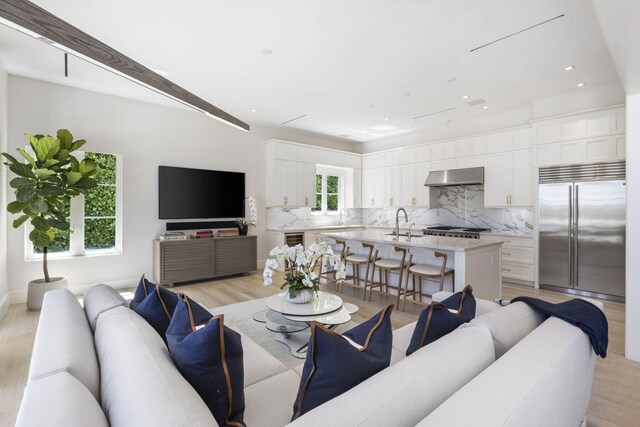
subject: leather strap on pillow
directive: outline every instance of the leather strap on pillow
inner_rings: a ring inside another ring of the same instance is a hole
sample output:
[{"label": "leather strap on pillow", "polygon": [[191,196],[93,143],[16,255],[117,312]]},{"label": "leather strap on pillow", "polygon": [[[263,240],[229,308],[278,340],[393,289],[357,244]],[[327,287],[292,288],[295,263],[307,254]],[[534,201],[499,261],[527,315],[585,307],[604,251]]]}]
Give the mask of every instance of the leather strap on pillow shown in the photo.
[{"label": "leather strap on pillow", "polygon": [[468,284],[463,290],[454,294],[442,301],[442,302],[447,308],[458,311],[458,315],[462,317],[467,322],[471,320],[475,317],[476,307],[476,302],[473,293],[473,288]]},{"label": "leather strap on pillow", "polygon": [[158,333],[166,342],[165,333],[170,322],[178,300],[178,296],[175,293],[163,288],[158,285],[154,285],[147,281],[143,276],[136,292],[137,294],[146,295],[135,304],[130,305],[134,311],[146,320]]},{"label": "leather strap on pillow", "polygon": [[311,322],[311,335],[298,393],[293,410],[293,420],[352,388],[383,369],[389,366],[391,357],[392,335],[390,316],[394,306],[390,305],[369,320],[345,332],[344,336],[315,322]]},{"label": "leather strap on pillow", "polygon": [[462,317],[449,311],[449,308],[443,304],[438,302],[433,302],[421,312],[415,328],[408,348],[405,354],[408,356],[422,347],[431,343],[451,332],[467,321]]},{"label": "leather strap on pillow", "polygon": [[243,417],[244,413],[244,388],[243,351],[240,335],[224,325],[224,315],[213,316],[185,295],[181,294],[166,334],[168,347],[175,364],[184,377],[201,397],[220,426],[244,427]]},{"label": "leather strap on pillow", "polygon": [[135,310],[135,308],[144,298],[148,296],[149,292],[152,291],[155,285],[147,280],[144,273],[143,273],[140,279],[133,298],[130,303],[130,308]]}]

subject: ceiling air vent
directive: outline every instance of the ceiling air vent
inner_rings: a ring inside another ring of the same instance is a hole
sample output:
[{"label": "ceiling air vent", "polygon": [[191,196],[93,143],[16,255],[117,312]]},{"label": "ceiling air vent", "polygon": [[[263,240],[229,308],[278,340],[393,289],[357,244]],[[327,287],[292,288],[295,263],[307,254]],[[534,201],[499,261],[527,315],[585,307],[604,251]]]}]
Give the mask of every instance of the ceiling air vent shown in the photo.
[{"label": "ceiling air vent", "polygon": [[484,104],[486,104],[486,100],[485,100],[481,98],[468,102],[468,105],[472,106],[476,106]]},{"label": "ceiling air vent", "polygon": [[425,114],[419,116],[413,117],[414,120],[422,118],[439,114],[446,112],[455,110],[455,108],[449,108],[447,109],[438,111]]}]

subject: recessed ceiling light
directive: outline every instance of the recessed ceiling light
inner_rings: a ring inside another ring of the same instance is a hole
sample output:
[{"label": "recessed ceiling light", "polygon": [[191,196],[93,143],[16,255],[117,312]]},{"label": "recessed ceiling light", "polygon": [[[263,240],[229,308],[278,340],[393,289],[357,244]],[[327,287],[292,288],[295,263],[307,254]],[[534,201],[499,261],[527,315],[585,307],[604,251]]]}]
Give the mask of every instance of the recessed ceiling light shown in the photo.
[{"label": "recessed ceiling light", "polygon": [[462,98],[464,99],[468,99],[469,97],[469,95],[463,95]]},{"label": "recessed ceiling light", "polygon": [[255,109],[251,109],[251,112],[255,112],[258,110]]},{"label": "recessed ceiling light", "polygon": [[489,109],[489,106],[488,105],[484,105],[482,108],[486,110],[487,109]]},{"label": "recessed ceiling light", "polygon": [[270,55],[274,52],[272,50],[267,48],[267,49],[262,50],[261,53],[265,55]]},{"label": "recessed ceiling light", "polygon": [[409,124],[407,124],[406,127],[409,128],[412,126]]},{"label": "recessed ceiling light", "polygon": [[446,80],[447,83],[452,83],[456,81],[457,80],[456,77],[451,77]]},{"label": "recessed ceiling light", "polygon": [[564,71],[570,71],[574,69],[576,67],[573,65],[568,65],[570,66],[566,66],[564,69]]},{"label": "recessed ceiling light", "polygon": [[385,117],[384,119],[385,121],[389,121],[391,119],[389,117]]},{"label": "recessed ceiling light", "polygon": [[587,83],[581,82],[577,84],[577,87],[584,87],[586,84]]}]

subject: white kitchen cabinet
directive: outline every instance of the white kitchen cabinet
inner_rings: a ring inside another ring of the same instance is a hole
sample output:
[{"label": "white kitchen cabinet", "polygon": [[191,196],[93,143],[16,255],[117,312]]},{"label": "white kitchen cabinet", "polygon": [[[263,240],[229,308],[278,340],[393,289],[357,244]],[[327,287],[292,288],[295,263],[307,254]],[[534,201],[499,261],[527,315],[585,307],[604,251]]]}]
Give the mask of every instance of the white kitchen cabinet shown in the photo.
[{"label": "white kitchen cabinet", "polygon": [[373,207],[375,202],[374,200],[375,196],[374,191],[374,169],[364,169],[362,172],[362,190],[361,201],[362,207],[368,208],[369,207]]},{"label": "white kitchen cabinet", "polygon": [[626,129],[625,120],[625,111],[624,107],[616,107],[552,118],[536,122],[533,126],[534,130],[534,144],[545,144],[555,142],[575,140],[608,136],[616,134],[624,133]]},{"label": "white kitchen cabinet", "polygon": [[428,145],[424,145],[416,148],[416,162],[426,162],[430,160],[429,151],[429,147]]},{"label": "white kitchen cabinet", "polygon": [[386,168],[382,167],[373,169],[373,200],[372,207],[383,207],[387,206],[386,193]]},{"label": "white kitchen cabinet", "polygon": [[509,150],[509,146],[511,137],[511,132],[498,132],[500,133],[491,134],[486,136],[486,153],[490,153],[505,152]]},{"label": "white kitchen cabinet", "polygon": [[507,238],[481,235],[480,240],[502,241],[502,276],[504,281],[509,282],[515,279],[515,283],[523,284],[532,286],[535,279],[535,262],[533,237],[509,237]]},{"label": "white kitchen cabinet", "polygon": [[274,179],[272,205],[279,206],[296,206],[296,185],[297,173],[298,173],[295,161],[275,159],[273,174]]},{"label": "white kitchen cabinet", "polygon": [[475,156],[473,157],[468,157],[460,158],[456,159],[456,168],[463,168],[484,167],[484,156]]},{"label": "white kitchen cabinet", "polygon": [[449,159],[451,160],[432,161],[431,164],[430,168],[432,171],[436,171],[454,169],[456,168],[456,159]]},{"label": "white kitchen cabinet", "polygon": [[418,160],[416,160],[416,156],[417,150],[414,148],[406,148],[401,150],[400,155],[401,153],[401,164],[404,165],[414,163]]},{"label": "white kitchen cabinet", "polygon": [[469,138],[468,147],[469,145],[468,154],[470,156],[474,156],[481,155],[485,154],[485,148],[486,136],[477,136]]},{"label": "white kitchen cabinet", "polygon": [[414,165],[416,169],[415,176],[415,202],[414,206],[429,207],[430,201],[430,188],[424,185],[427,179],[430,169],[430,162],[422,162]]},{"label": "white kitchen cabinet", "polygon": [[389,166],[385,167],[385,201],[384,206],[394,207],[400,205],[402,181],[401,176],[401,166]]},{"label": "white kitchen cabinet", "polygon": [[315,165],[318,161],[318,152],[323,152],[326,150],[319,150],[313,147],[306,146],[302,145],[291,146],[295,149],[295,154],[296,158],[295,159],[297,162],[312,163]]},{"label": "white kitchen cabinet", "polygon": [[534,150],[536,166],[546,166],[587,163],[620,160],[625,158],[625,135],[617,135],[615,136],[609,136],[553,143],[536,146]]},{"label": "white kitchen cabinet", "polygon": [[485,170],[484,201],[485,207],[496,208],[500,207],[533,206],[534,185],[533,180],[533,168],[530,149],[499,154],[487,155],[485,159]]},{"label": "white kitchen cabinet", "polygon": [[455,150],[456,154],[456,158],[459,158],[469,156],[469,140],[467,139],[461,139],[463,140],[458,140],[454,142],[456,147]]},{"label": "white kitchen cabinet", "polygon": [[361,208],[363,199],[362,194],[362,170],[358,169],[353,169],[353,184],[352,191],[347,191],[347,199],[345,204],[347,208]]},{"label": "white kitchen cabinet", "polygon": [[509,149],[512,150],[526,149],[531,148],[532,144],[532,131],[531,127],[527,127],[516,129],[511,131],[511,135]]},{"label": "white kitchen cabinet", "polygon": [[429,162],[424,162],[401,166],[401,198],[400,203],[396,206],[409,207],[419,206],[424,207],[429,207],[429,187],[424,187],[429,170]]},{"label": "white kitchen cabinet", "polygon": [[448,141],[446,142],[438,143],[430,145],[430,159],[434,161],[442,160],[451,159],[455,158],[455,141]]},{"label": "white kitchen cabinet", "polygon": [[296,162],[295,196],[296,196],[292,204],[298,206],[311,207],[315,206],[316,184],[316,165],[311,163]]}]

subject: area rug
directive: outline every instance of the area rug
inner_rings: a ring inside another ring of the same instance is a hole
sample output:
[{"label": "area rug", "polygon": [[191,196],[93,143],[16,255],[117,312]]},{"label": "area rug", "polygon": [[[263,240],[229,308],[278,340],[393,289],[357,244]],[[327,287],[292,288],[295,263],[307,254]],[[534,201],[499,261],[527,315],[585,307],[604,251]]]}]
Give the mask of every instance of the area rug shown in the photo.
[{"label": "area rug", "polygon": [[[305,362],[293,356],[289,347],[282,343],[275,340],[275,338],[278,334],[267,330],[265,324],[258,322],[253,319],[253,315],[258,312],[267,309],[266,304],[267,297],[246,302],[238,303],[216,308],[211,310],[213,314],[224,314],[224,320],[226,325],[245,334],[268,352],[279,360],[289,368],[293,368]],[[335,329],[339,334],[357,325],[357,323],[351,321],[339,326]],[[297,333],[299,334],[305,334],[308,338],[309,334],[308,330]]]}]

